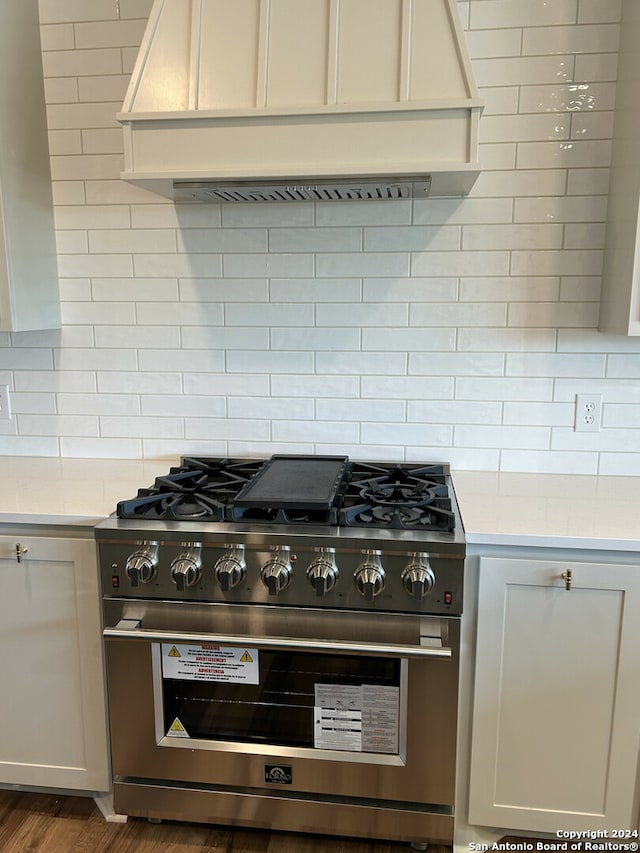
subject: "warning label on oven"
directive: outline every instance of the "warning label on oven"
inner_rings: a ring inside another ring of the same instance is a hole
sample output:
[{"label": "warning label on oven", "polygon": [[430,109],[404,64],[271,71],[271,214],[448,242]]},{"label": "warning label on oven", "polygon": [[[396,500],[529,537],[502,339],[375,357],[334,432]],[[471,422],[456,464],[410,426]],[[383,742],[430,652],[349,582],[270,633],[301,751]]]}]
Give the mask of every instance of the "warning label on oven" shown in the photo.
[{"label": "warning label on oven", "polygon": [[316,684],[314,707],[314,747],[324,749],[397,754],[398,750],[399,706],[399,688],[391,686],[372,685],[350,686],[334,684]]},{"label": "warning label on oven", "polygon": [[257,649],[242,647],[238,648],[208,644],[196,645],[162,644],[162,678],[199,681],[234,682],[253,684],[259,684],[259,653]]}]

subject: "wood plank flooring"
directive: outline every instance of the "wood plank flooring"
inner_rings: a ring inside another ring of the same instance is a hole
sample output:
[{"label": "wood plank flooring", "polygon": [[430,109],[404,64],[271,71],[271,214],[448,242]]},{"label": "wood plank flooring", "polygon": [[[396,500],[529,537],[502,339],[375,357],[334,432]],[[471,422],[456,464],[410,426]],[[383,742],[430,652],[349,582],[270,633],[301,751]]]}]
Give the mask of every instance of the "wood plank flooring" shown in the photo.
[{"label": "wood plank flooring", "polygon": [[[142,819],[131,819],[125,824],[106,822],[91,798],[0,790],[0,853],[329,853],[409,853],[411,847],[406,843],[373,842],[324,836],[312,836],[228,828],[208,825],[167,822],[152,824]],[[430,853],[450,853],[450,847],[429,846]]]}]

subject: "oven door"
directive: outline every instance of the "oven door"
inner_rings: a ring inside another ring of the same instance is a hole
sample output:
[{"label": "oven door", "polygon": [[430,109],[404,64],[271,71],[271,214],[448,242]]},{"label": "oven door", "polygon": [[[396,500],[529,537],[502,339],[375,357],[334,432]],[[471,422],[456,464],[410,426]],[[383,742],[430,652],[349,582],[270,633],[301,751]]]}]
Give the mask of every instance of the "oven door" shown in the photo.
[{"label": "oven door", "polygon": [[109,600],[106,604],[105,632],[114,779],[141,779],[256,791],[294,791],[312,796],[359,798],[453,807],[454,797],[459,637],[459,619],[275,607]]}]

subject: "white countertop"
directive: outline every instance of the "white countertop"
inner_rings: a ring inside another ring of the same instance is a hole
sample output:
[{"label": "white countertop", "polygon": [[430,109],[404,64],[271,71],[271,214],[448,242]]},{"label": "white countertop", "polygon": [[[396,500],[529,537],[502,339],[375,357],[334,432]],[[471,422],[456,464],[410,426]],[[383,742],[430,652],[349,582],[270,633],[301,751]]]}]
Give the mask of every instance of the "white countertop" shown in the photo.
[{"label": "white countertop", "polygon": [[464,525],[468,544],[587,548],[633,551],[640,551],[640,477],[631,477],[461,471],[453,473],[453,482]]},{"label": "white countertop", "polygon": [[[613,550],[640,551],[640,478],[493,472],[453,471],[453,482],[469,544],[588,548]],[[170,466],[180,463],[178,458],[146,461],[133,460],[35,458],[27,457],[0,457],[0,524],[94,525],[115,511],[116,501],[135,496],[139,487],[151,485],[156,476],[168,472]]]},{"label": "white countertop", "polygon": [[170,466],[178,463],[179,459],[150,461],[98,459],[68,459],[33,457],[0,457],[0,523],[92,525],[114,513],[117,501],[135,496],[139,487],[151,485],[156,476],[168,472]]}]

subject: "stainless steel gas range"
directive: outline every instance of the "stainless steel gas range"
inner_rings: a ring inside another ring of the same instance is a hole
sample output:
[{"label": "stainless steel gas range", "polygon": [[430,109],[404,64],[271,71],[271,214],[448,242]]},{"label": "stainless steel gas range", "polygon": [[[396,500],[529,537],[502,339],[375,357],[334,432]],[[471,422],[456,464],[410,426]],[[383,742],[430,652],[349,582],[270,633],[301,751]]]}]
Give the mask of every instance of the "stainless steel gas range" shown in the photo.
[{"label": "stainless steel gas range", "polygon": [[267,459],[187,458],[132,499],[119,502],[115,515],[95,528],[100,560],[116,812],[138,816],[407,841],[422,850],[428,842],[453,843],[458,667],[465,539],[447,466],[352,461],[346,457],[277,455]]}]

